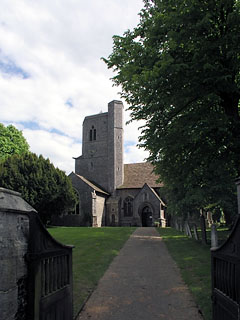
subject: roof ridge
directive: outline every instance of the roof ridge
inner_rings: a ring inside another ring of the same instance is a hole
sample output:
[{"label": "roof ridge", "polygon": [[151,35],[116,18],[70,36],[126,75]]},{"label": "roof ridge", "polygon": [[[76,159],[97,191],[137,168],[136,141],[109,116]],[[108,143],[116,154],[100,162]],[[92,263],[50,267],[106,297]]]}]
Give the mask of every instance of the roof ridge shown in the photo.
[{"label": "roof ridge", "polygon": [[85,177],[73,172],[76,176],[77,176],[87,184],[95,190],[95,191],[100,192],[104,194],[109,195],[109,193],[108,193],[100,188],[101,187],[96,186],[93,182],[90,181],[86,178]]}]

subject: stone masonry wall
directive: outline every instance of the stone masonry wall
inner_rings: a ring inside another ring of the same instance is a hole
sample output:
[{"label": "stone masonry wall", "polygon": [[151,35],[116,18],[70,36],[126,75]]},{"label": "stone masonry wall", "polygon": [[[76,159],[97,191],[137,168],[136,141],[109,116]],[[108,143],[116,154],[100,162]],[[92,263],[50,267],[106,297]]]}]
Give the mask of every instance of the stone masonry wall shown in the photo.
[{"label": "stone masonry wall", "polygon": [[[153,216],[153,224],[155,221],[159,221],[160,213],[160,201],[156,197],[150,190],[148,187],[144,186],[141,190],[137,189],[118,189],[117,192],[117,196],[120,197],[120,220],[119,224],[122,226],[129,226],[134,225],[140,226],[142,225],[141,218],[141,212],[144,207],[145,206],[149,206],[152,210]],[[133,216],[129,217],[124,216],[124,201],[128,196],[133,197]]]},{"label": "stone masonry wall", "polygon": [[[106,190],[108,189],[108,113],[102,113],[100,114],[86,117],[83,124],[83,133],[82,152],[82,156],[76,159],[75,166],[75,172],[78,174],[83,176],[89,180],[99,184]],[[90,131],[93,126],[96,131],[96,140],[90,140]]]},{"label": "stone masonry wall", "polygon": [[76,189],[79,195],[79,203],[80,207],[79,212],[79,221],[81,226],[91,226],[92,224],[92,200],[91,202],[92,194],[92,188],[80,179],[73,173],[72,172],[69,176],[72,182],[73,187]]},{"label": "stone masonry wall", "polygon": [[29,223],[28,213],[35,214],[36,210],[23,200],[19,193],[0,187],[0,320],[31,320],[26,318],[27,296],[27,265],[24,257],[28,249]]},{"label": "stone masonry wall", "polygon": [[114,192],[117,187],[123,184],[123,106],[122,102],[114,100],[108,104],[108,112],[90,116],[84,118],[83,127],[82,156],[75,159],[75,172],[91,181],[93,181],[102,187],[106,191],[110,193]]},{"label": "stone masonry wall", "polygon": [[123,124],[123,105],[121,101],[114,100],[108,104],[108,182],[109,180],[108,187],[108,192],[113,193],[117,187],[123,184]]},{"label": "stone masonry wall", "polygon": [[27,267],[23,256],[27,253],[27,241],[29,229],[29,220],[27,215],[15,213],[5,212],[0,210],[0,320],[24,320],[25,316],[27,301]]}]

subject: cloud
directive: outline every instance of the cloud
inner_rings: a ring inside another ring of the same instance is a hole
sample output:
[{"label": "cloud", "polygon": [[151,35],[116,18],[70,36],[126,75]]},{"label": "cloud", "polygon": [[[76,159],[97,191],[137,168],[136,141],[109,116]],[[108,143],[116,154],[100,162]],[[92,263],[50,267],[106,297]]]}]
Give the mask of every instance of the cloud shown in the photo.
[{"label": "cloud", "polygon": [[25,79],[29,78],[29,77],[28,73],[23,70],[23,69],[19,67],[12,61],[6,57],[5,57],[2,55],[0,50],[0,70],[3,75],[4,76],[8,77],[15,76],[22,77],[20,78]]},{"label": "cloud", "polygon": [[124,163],[135,163],[142,162],[146,160],[149,154],[142,148],[137,148],[135,144],[130,145],[126,145],[125,143],[124,150]]},{"label": "cloud", "polygon": [[[108,56],[112,50],[112,37],[115,33],[120,35],[129,28],[136,26],[138,21],[138,13],[143,5],[141,0],[109,0],[87,1],[68,0],[54,1],[42,0],[38,1],[26,0],[2,0],[0,16],[0,103],[1,109],[0,122],[7,123],[15,123],[17,127],[22,128],[24,134],[30,145],[32,151],[47,157],[58,167],[69,172],[75,169],[71,157],[81,155],[82,123],[85,116],[107,111],[107,104],[112,100],[121,98],[118,94],[119,88],[113,87],[110,79],[113,75],[100,58]],[[142,161],[143,154],[135,147],[139,134],[137,122],[125,127],[125,141],[130,141],[131,145],[126,152],[128,160],[135,159]],[[126,118],[130,117],[126,112]]]}]

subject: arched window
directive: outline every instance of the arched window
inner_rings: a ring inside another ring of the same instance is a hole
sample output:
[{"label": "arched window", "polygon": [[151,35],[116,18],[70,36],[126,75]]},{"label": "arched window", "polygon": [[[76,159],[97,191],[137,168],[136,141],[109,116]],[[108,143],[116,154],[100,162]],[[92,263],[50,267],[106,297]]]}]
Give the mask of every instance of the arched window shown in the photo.
[{"label": "arched window", "polygon": [[146,193],[143,193],[143,201],[145,201],[149,200],[149,196],[148,193],[144,192]]},{"label": "arched window", "polygon": [[124,201],[124,216],[132,216],[133,214],[133,198],[129,197],[127,197]]},{"label": "arched window", "polygon": [[96,130],[93,125],[90,131],[89,137],[90,141],[95,141],[96,139]]},{"label": "arched window", "polygon": [[75,204],[75,208],[72,209],[74,210],[69,211],[68,214],[80,214],[81,207],[80,204],[80,197],[78,192],[74,187],[74,192],[76,196],[77,200],[77,202]]}]

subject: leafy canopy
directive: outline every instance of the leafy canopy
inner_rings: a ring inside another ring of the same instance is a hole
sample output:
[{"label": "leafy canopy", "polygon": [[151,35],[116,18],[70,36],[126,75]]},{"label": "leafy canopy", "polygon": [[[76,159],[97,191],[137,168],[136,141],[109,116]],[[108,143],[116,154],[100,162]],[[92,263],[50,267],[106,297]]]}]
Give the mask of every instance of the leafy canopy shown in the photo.
[{"label": "leafy canopy", "polygon": [[71,182],[64,172],[55,167],[48,159],[44,159],[42,155],[38,156],[33,153],[26,153],[22,155],[14,155],[6,159],[0,163],[0,184],[1,186],[21,193],[24,199],[36,209],[44,223],[50,222],[53,215],[59,215],[71,209],[75,206],[76,199]]},{"label": "leafy canopy", "polygon": [[0,122],[0,160],[3,160],[10,156],[14,154],[21,154],[29,151],[29,146],[21,131],[20,131],[12,125],[10,125],[6,127],[2,124]]},{"label": "leafy canopy", "polygon": [[175,212],[208,206],[215,203],[224,206],[233,200],[234,179],[240,172],[240,124],[239,109],[240,87],[240,32],[240,1],[234,0],[144,0],[144,7],[140,13],[140,22],[134,30],[125,32],[123,36],[114,36],[113,52],[105,61],[108,67],[113,69],[116,74],[113,79],[115,85],[122,85],[122,96],[130,105],[132,120],[146,119],[146,123],[140,138],[141,146],[150,151],[150,159],[155,165],[156,171],[161,177],[167,189],[169,203],[174,207]]}]

